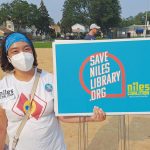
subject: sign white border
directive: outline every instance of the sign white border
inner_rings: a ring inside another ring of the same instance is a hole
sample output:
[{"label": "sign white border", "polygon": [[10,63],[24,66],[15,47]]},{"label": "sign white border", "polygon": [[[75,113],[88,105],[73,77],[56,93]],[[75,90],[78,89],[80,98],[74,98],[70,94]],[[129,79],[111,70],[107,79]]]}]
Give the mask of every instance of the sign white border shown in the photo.
[{"label": "sign white border", "polygon": [[[52,44],[53,61],[53,65],[54,79],[54,86],[53,84],[54,88],[54,109],[56,116],[76,116],[74,115],[79,116],[90,116],[94,113],[69,113],[65,114],[61,113],[58,112],[58,98],[57,81],[57,76],[56,59],[56,45],[63,44],[74,44],[87,43],[91,43],[108,42],[116,42],[121,41],[119,42],[126,41],[141,41],[150,40],[150,38],[135,38],[133,39],[114,39],[108,40],[110,39],[106,40],[55,40]],[[110,112],[105,114],[110,115],[134,115],[132,114],[137,115],[149,115],[150,113],[150,112],[121,112],[113,113],[115,112]]]}]

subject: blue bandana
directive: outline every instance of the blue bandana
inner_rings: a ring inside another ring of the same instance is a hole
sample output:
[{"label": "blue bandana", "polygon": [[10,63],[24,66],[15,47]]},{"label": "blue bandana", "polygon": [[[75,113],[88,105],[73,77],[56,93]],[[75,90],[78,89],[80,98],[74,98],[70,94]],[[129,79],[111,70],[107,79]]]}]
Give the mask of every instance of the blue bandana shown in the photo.
[{"label": "blue bandana", "polygon": [[22,34],[20,33],[14,32],[16,33],[13,33],[7,37],[5,45],[5,46],[6,53],[11,46],[13,44],[17,42],[22,42],[20,41],[28,43],[30,46],[32,45],[30,40]]}]

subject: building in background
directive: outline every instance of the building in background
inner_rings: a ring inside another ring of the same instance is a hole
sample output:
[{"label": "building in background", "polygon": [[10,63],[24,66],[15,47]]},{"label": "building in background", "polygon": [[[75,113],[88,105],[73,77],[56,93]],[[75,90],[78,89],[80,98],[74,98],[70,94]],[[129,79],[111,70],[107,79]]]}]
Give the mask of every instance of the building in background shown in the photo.
[{"label": "building in background", "polygon": [[3,26],[1,26],[0,29],[0,39],[1,39],[6,36],[10,33],[12,32],[12,31]]},{"label": "building in background", "polygon": [[72,28],[72,32],[83,33],[90,31],[89,30],[89,28],[88,28],[83,25],[77,23],[75,24],[70,28]]},{"label": "building in background", "polygon": [[146,37],[149,37],[150,35],[150,25],[145,25],[147,26],[143,25],[134,25],[136,24],[129,26],[128,27],[120,28],[117,29],[117,38],[130,38],[134,37],[132,38],[137,37],[144,37],[146,34]]},{"label": "building in background", "polygon": [[13,22],[9,21],[6,21],[5,24],[4,22],[2,26],[0,26],[0,39],[1,39],[6,36],[10,33],[14,31],[14,26]]},{"label": "building in background", "polygon": [[6,28],[12,31],[14,31],[15,30],[14,25],[15,24],[11,21],[6,21]]}]

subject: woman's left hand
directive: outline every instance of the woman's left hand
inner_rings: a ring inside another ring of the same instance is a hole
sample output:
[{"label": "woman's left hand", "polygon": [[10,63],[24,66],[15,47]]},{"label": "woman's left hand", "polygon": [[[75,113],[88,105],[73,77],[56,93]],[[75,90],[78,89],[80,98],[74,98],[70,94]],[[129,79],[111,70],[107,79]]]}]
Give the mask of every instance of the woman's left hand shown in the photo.
[{"label": "woman's left hand", "polygon": [[101,108],[94,106],[93,112],[95,113],[91,116],[91,120],[94,121],[100,121],[98,122],[103,121],[106,119],[106,114]]},{"label": "woman's left hand", "polygon": [[79,116],[81,117],[77,116],[69,116],[71,117],[67,116],[59,116],[58,119],[64,122],[73,123],[79,123],[80,121],[83,122],[97,122],[95,121],[100,122],[106,119],[106,113],[100,108],[95,106],[93,110],[94,114],[91,116],[84,117],[82,116],[83,117]]}]

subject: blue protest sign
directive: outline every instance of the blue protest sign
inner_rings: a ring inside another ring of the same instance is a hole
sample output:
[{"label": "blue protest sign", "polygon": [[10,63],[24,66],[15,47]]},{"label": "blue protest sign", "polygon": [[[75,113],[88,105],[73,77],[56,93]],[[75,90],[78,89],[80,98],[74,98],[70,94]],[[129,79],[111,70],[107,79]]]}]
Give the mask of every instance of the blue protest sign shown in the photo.
[{"label": "blue protest sign", "polygon": [[150,71],[149,67],[150,63],[150,39],[138,39],[130,40],[126,40],[119,40],[85,41],[56,41],[53,45],[53,51],[55,84],[54,88],[55,94],[55,110],[57,115],[88,115],[92,113],[94,106],[98,106],[102,108],[106,113],[111,114],[127,114],[131,113],[137,114],[150,113]]}]

